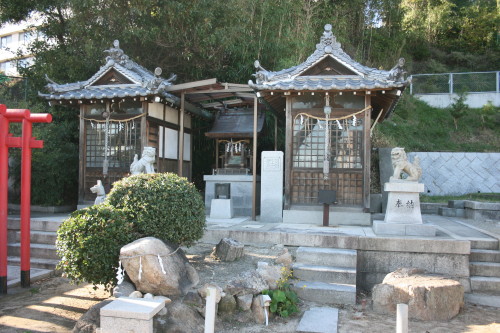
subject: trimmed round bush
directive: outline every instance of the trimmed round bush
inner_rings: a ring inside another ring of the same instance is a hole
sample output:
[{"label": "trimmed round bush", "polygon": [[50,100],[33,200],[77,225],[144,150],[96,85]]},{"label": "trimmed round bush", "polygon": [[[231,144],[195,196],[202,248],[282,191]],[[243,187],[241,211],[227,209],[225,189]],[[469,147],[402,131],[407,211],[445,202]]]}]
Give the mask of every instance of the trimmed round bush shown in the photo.
[{"label": "trimmed round bush", "polygon": [[103,284],[107,290],[117,283],[115,275],[119,260],[120,248],[138,238],[133,225],[127,218],[125,212],[105,204],[91,206],[87,208],[73,212],[70,217],[63,222],[57,232],[56,248],[61,259],[57,268],[63,271],[65,275],[75,283],[85,282],[95,284]]},{"label": "trimmed round bush", "polygon": [[127,177],[113,184],[113,188],[107,196],[107,202],[112,206],[125,211],[129,219],[134,221],[135,230],[143,237],[151,236],[180,245],[189,246],[202,237],[205,226],[205,211],[203,199],[194,185],[184,178],[172,173],[157,173],[155,174],[140,174]]}]

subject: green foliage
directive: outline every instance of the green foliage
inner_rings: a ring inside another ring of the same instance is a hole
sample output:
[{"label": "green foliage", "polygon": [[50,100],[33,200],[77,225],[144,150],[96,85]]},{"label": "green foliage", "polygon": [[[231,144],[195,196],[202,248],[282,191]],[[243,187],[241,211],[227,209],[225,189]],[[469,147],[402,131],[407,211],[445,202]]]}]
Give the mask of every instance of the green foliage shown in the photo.
[{"label": "green foliage", "polygon": [[277,282],[278,289],[272,290],[264,290],[261,294],[268,295],[271,297],[270,311],[284,318],[288,317],[294,314],[299,312],[298,303],[299,303],[299,299],[297,295],[290,287],[288,282],[292,275],[292,271],[286,267],[282,267],[282,274],[281,278]]},{"label": "green foliage", "polygon": [[138,238],[133,226],[124,212],[108,205],[100,204],[73,212],[69,218],[63,222],[57,232],[56,248],[61,260],[58,265],[58,269],[62,270],[66,276],[76,283],[85,282],[96,284],[102,284],[108,289],[116,284],[115,273],[118,265],[120,248]]},{"label": "green foliage", "polygon": [[466,94],[462,92],[459,96],[451,106],[449,110],[454,122],[455,128],[457,131],[458,129],[458,120],[464,116],[468,110],[469,109],[466,103],[465,102],[466,98]]},{"label": "green foliage", "polygon": [[430,196],[421,194],[420,197],[421,202],[440,203],[446,203],[451,200],[467,200],[487,202],[500,202],[500,193],[470,193],[465,195],[455,196]]},{"label": "green foliage", "polygon": [[408,151],[438,151],[491,152],[500,150],[500,123],[497,116],[495,121],[487,122],[492,126],[483,128],[481,116],[477,109],[468,109],[461,118],[461,124],[458,130],[454,130],[454,121],[451,113],[444,109],[434,108],[410,95],[404,94],[391,117],[375,127],[372,138],[372,147],[403,147]]},{"label": "green foliage", "polygon": [[497,132],[500,126],[500,109],[499,107],[495,107],[491,101],[488,101],[479,111],[483,126],[483,128],[497,129]]},{"label": "green foliage", "polygon": [[133,221],[137,232],[144,236],[150,236],[182,245],[189,246],[202,237],[205,225],[205,212],[204,203],[200,194],[192,183],[190,183],[184,178],[171,173],[158,173],[156,174],[144,174],[131,176],[114,183],[113,188],[107,197],[107,202],[112,206],[118,209],[123,209],[126,213],[129,221]]}]

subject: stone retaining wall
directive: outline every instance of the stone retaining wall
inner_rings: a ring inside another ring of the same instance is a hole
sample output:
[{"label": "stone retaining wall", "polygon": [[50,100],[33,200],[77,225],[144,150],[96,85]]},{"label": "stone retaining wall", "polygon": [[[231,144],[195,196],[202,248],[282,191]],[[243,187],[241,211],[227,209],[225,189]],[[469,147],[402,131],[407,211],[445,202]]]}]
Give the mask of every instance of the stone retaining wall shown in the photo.
[{"label": "stone retaining wall", "polygon": [[415,156],[419,156],[423,174],[420,182],[424,183],[426,194],[431,195],[460,195],[470,193],[500,193],[500,153],[467,153],[459,152],[455,153],[445,152],[408,152],[409,160],[413,162]]}]

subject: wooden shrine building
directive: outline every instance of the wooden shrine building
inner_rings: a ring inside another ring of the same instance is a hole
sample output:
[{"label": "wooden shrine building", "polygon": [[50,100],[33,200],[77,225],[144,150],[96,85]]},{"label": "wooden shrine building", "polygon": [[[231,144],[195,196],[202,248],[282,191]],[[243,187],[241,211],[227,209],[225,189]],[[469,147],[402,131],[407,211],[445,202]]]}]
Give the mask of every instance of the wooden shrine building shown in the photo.
[{"label": "wooden shrine building", "polygon": [[[173,84],[176,75],[172,75],[167,79],[163,78],[161,69],[157,68],[152,73],[129,58],[115,41],[113,47],[106,51],[105,64],[87,81],[59,84],[48,78],[47,93],[38,93],[52,105],[65,105],[79,108],[80,125],[79,143],[79,205],[93,204],[96,195],[89,190],[100,178],[108,191],[112,183],[130,173],[130,166],[136,153],[140,158],[145,147],[154,147],[156,151],[155,172],[173,172],[190,179],[192,172],[192,120],[195,116],[209,121],[214,120],[213,111],[220,107],[229,110],[236,108],[251,110],[257,118],[257,98],[252,88],[243,84],[219,83],[215,78],[178,84]],[[256,188],[256,167],[251,167],[253,188]],[[253,214],[255,215],[255,193],[253,193]],[[256,142],[256,126],[252,140]],[[252,149],[251,155],[256,155],[256,147]]]},{"label": "wooden shrine building", "polygon": [[286,118],[285,178],[285,209],[283,217],[286,222],[285,211],[296,209],[312,210],[314,206],[320,207],[318,200],[318,190],[336,190],[336,205],[334,211],[345,206],[348,211],[369,212],[370,204],[370,131],[372,126],[390,115],[408,82],[404,77],[404,58],[391,71],[379,70],[361,65],[344,52],[332,32],[332,26],[327,24],[314,53],[308,57],[306,61],[294,67],[274,72],[266,70],[256,61],[255,82],[249,81],[250,86],[277,111],[283,110]]},{"label": "wooden shrine building", "polygon": [[171,75],[168,80],[161,77],[162,72],[159,67],[152,73],[129,58],[119,47],[119,42],[115,41],[113,47],[107,51],[106,63],[88,80],[81,82],[58,84],[47,78],[49,82],[47,86],[49,93],[38,93],[52,105],[59,104],[79,107],[80,124],[79,205],[91,204],[96,196],[89,190],[100,178],[108,191],[113,182],[129,174],[131,164],[136,153],[141,158],[144,147],[154,147],[156,151],[155,168],[157,172],[173,172],[191,178],[191,121],[194,116],[210,119],[212,114],[184,100],[184,93],[180,98],[167,90],[172,88],[175,75]]}]

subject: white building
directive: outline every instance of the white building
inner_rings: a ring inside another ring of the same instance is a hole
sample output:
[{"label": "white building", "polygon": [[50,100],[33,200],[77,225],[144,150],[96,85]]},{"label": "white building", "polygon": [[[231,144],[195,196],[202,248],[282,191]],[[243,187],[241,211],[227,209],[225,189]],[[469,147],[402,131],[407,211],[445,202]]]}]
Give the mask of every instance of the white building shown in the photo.
[{"label": "white building", "polygon": [[29,66],[33,61],[33,56],[30,54],[28,46],[31,42],[41,37],[41,33],[37,31],[36,27],[41,25],[41,18],[32,18],[29,20],[14,24],[5,24],[0,27],[0,72],[8,76],[18,76],[18,66]]}]

